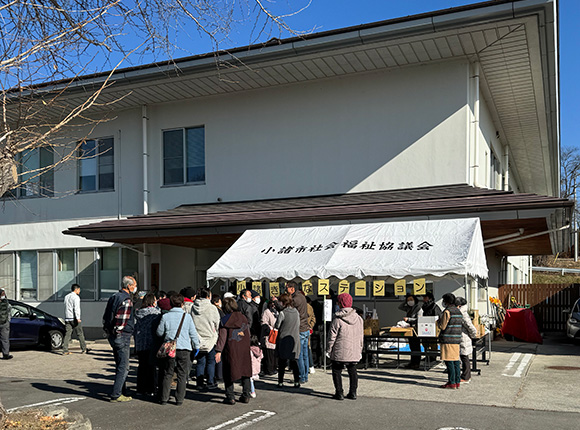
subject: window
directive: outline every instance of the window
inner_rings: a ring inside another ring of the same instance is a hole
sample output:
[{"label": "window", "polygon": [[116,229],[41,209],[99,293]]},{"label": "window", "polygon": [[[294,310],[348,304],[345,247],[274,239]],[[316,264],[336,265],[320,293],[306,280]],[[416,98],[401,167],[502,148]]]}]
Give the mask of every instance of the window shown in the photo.
[{"label": "window", "polygon": [[75,249],[64,249],[57,251],[57,267],[56,271],[57,275],[56,277],[57,287],[57,299],[62,299],[71,291],[71,287],[75,282]]},{"label": "window", "polygon": [[201,183],[205,182],[205,130],[203,126],[200,127],[168,130],[163,132],[163,160],[164,184],[169,185],[191,183]]},{"label": "window", "polygon": [[94,139],[82,142],[79,148],[79,182],[78,186],[80,192],[89,192],[114,190],[114,139],[111,137],[108,138]]},{"label": "window", "polygon": [[35,301],[62,300],[70,291],[72,284],[77,283],[81,286],[81,300],[95,300],[107,298],[119,290],[121,276],[131,275],[138,279],[139,258],[137,253],[131,249],[112,248],[64,249],[44,251],[22,251],[18,253],[20,262],[19,269],[20,296],[16,297],[15,291],[14,272],[14,253],[0,253],[0,284],[6,286],[8,296],[15,299]]},{"label": "window", "polygon": [[18,157],[19,164],[18,166],[19,180],[20,184],[17,191],[12,195],[15,197],[30,197],[53,196],[54,178],[52,167],[54,163],[54,154],[51,148],[47,148],[43,147],[26,150],[20,153]]},{"label": "window", "polygon": [[0,288],[4,289],[8,298],[14,299],[16,290],[15,286],[14,257],[14,253],[0,253]]},{"label": "window", "polygon": [[501,189],[502,185],[501,181],[502,177],[500,163],[498,159],[493,152],[491,152],[490,165],[490,189]]}]

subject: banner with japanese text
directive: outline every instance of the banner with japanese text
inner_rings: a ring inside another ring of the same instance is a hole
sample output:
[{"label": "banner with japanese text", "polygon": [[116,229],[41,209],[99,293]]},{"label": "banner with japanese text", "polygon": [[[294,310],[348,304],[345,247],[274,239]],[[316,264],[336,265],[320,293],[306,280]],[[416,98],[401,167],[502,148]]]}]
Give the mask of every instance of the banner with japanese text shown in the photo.
[{"label": "banner with japanese text", "polygon": [[435,278],[450,275],[462,276],[467,275],[487,278],[488,273],[479,218],[462,219],[343,225],[319,227],[287,228],[260,230],[247,230],[207,272],[208,279],[221,278],[244,280],[309,279],[314,278],[327,279],[331,277],[365,279],[376,277],[400,279],[407,278]]}]

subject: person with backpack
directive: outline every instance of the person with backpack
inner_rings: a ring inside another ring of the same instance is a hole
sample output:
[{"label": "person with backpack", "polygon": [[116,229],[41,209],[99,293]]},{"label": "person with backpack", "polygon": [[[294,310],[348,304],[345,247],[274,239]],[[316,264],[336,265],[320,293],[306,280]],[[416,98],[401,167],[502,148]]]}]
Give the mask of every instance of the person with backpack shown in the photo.
[{"label": "person with backpack", "polygon": [[137,282],[131,275],[122,277],[121,290],[109,298],[103,317],[103,328],[107,335],[109,343],[112,347],[115,361],[115,378],[112,392],[110,398],[111,402],[124,402],[131,401],[133,397],[127,396],[126,381],[129,371],[130,344],[134,328],[134,324],[133,301],[132,297],[137,291]]},{"label": "person with backpack", "polygon": [[9,339],[10,337],[10,321],[11,317],[10,313],[11,307],[6,296],[5,290],[0,289],[0,342],[2,351],[3,359],[8,360],[14,357],[9,353],[10,345]]}]

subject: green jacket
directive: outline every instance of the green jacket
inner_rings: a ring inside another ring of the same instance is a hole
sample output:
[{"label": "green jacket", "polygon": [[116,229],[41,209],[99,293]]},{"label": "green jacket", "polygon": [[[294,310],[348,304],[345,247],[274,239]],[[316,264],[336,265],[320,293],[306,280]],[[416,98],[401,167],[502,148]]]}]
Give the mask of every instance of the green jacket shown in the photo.
[{"label": "green jacket", "polygon": [[9,303],[7,298],[3,298],[5,299],[0,300],[0,325],[7,324],[10,320],[10,309],[11,307]]}]

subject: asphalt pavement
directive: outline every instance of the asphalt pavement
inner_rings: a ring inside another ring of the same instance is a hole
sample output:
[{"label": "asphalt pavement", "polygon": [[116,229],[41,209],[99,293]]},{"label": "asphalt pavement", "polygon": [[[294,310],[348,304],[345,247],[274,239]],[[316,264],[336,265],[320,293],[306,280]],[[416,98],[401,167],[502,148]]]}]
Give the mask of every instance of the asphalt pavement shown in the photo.
[{"label": "asphalt pavement", "polygon": [[[292,387],[289,378],[287,387],[277,388],[275,378],[265,378],[256,383],[257,397],[248,404],[222,405],[223,390],[200,392],[191,386],[182,407],[170,404],[163,406],[138,398],[128,403],[109,403],[108,398],[112,385],[114,366],[109,344],[102,341],[90,343],[92,350],[89,355],[80,354],[78,343],[71,347],[72,354],[67,356],[40,350],[13,351],[14,359],[0,362],[0,395],[6,409],[13,410],[31,405],[62,404],[90,419],[94,429],[178,428],[224,430],[247,428],[262,429],[280,428],[353,429],[433,429],[460,428],[477,430],[502,428],[527,430],[544,429],[578,429],[580,420],[580,347],[559,336],[550,336],[540,345],[500,340],[493,342],[490,365],[483,364],[480,376],[474,375],[470,384],[463,384],[459,390],[443,390],[438,387],[447,380],[441,364],[426,372],[393,367],[395,363],[359,371],[358,400],[335,401],[331,397],[334,391],[330,374],[318,369],[308,383],[297,389]],[[129,387],[134,387],[137,362],[132,360]],[[345,371],[344,384],[348,385]]]}]

